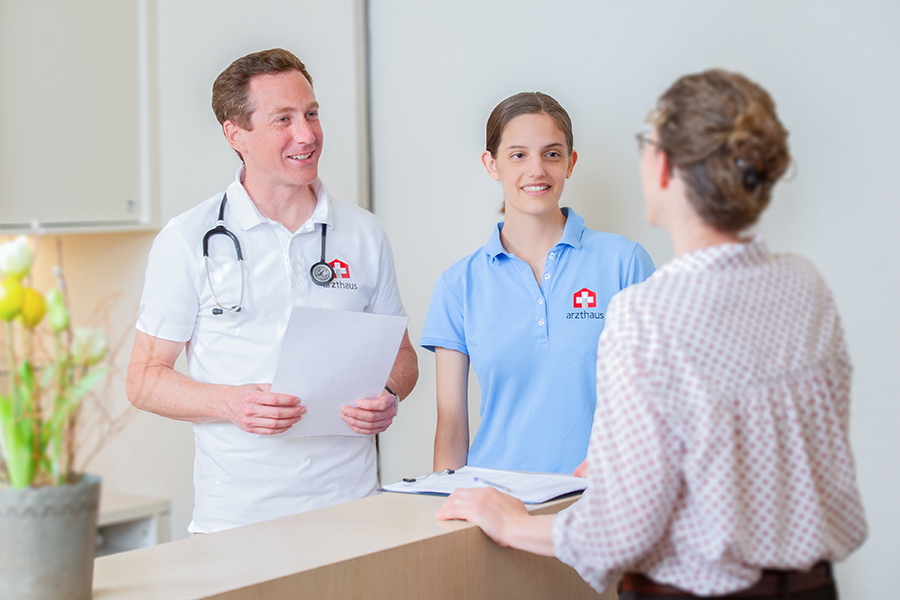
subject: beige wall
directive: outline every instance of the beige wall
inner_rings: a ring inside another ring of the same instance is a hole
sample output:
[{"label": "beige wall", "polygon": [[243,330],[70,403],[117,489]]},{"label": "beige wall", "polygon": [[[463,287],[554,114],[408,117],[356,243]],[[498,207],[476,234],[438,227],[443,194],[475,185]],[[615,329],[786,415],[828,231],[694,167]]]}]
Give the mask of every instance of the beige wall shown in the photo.
[{"label": "beige wall", "polygon": [[[501,200],[500,189],[484,175],[479,162],[486,116],[497,101],[518,90],[539,89],[555,95],[572,114],[580,161],[563,197],[596,228],[624,233],[642,243],[659,264],[671,256],[665,236],[643,224],[633,136],[657,95],[680,73],[719,65],[748,72],[771,90],[789,127],[797,166],[796,178],[778,188],[774,205],[759,228],[775,250],[801,253],[813,259],[832,286],[842,312],[856,369],[852,429],[862,490],[872,529],[866,546],[839,569],[843,598],[874,597],[893,586],[889,575],[898,559],[900,476],[900,385],[894,376],[900,357],[900,326],[893,313],[900,302],[900,280],[895,271],[897,206],[889,169],[900,160],[900,114],[894,105],[900,94],[900,45],[894,32],[900,23],[900,9],[893,3],[759,0],[751,5],[694,0],[682,2],[480,2],[428,3],[381,0],[371,3],[374,209],[390,234],[414,343],[418,341],[434,282],[445,267],[485,243]],[[222,140],[207,103],[212,78],[234,57],[257,48],[285,44],[310,63],[324,109],[348,99],[331,95],[328,68],[314,66],[332,51],[328,45],[305,46],[290,33],[313,26],[307,16],[345,18],[348,5],[268,0],[255,3],[159,0],[160,186],[163,210],[169,215],[218,191],[232,178],[237,161]],[[91,466],[112,490],[173,498],[173,535],[181,538],[190,516],[193,443],[190,426],[141,413]],[[99,297],[123,291],[112,320],[121,333],[131,329],[152,234],[111,234],[63,238],[76,312],[88,320]],[[383,438],[383,472],[388,480],[429,471],[435,414],[432,355],[420,352],[421,378],[400,419]],[[342,126],[324,116],[327,147],[323,160],[359,161],[358,149],[342,147],[330,132]],[[323,163],[323,178],[344,197],[365,196],[364,185],[327,174]],[[287,26],[278,11],[292,15]]]}]

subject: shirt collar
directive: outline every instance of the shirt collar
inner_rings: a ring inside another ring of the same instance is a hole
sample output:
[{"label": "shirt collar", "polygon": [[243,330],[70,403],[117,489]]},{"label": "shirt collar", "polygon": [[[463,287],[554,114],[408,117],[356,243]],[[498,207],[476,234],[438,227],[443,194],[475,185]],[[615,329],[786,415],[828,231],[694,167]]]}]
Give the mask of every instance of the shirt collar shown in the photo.
[{"label": "shirt collar", "polygon": [[721,244],[697,250],[683,255],[674,259],[659,270],[663,273],[669,273],[732,270],[736,268],[751,268],[765,263],[771,256],[766,244],[760,235],[755,235],[745,241],[737,243]]},{"label": "shirt collar", "polygon": [[[563,234],[559,241],[556,245],[568,245],[577,249],[581,248],[581,241],[584,230],[584,218],[576,214],[571,208],[565,207],[560,209],[566,217],[566,222]],[[484,247],[485,252],[490,255],[492,259],[496,259],[500,254],[508,256],[508,254],[502,245],[500,238],[500,232],[504,224],[501,220],[496,226],[489,241]]]},{"label": "shirt collar", "polygon": [[[242,184],[246,173],[244,165],[238,168],[234,181],[227,187],[228,205],[233,212],[237,224],[241,229],[246,231],[257,225],[271,221],[263,216],[251,199]],[[317,178],[311,185],[311,189],[315,193],[317,200],[316,208],[307,223],[312,225],[311,229],[315,229],[315,225],[323,223],[327,225],[329,229],[333,228],[333,214],[330,197],[321,181]]]}]

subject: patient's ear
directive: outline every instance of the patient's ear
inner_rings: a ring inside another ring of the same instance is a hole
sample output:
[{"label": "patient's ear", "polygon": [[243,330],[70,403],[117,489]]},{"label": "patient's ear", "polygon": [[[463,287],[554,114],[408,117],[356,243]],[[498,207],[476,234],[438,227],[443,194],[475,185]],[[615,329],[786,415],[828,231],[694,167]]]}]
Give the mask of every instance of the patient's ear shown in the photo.
[{"label": "patient's ear", "polygon": [[658,164],[659,172],[658,180],[661,189],[667,189],[672,175],[668,157],[665,152],[660,151],[661,159]]}]

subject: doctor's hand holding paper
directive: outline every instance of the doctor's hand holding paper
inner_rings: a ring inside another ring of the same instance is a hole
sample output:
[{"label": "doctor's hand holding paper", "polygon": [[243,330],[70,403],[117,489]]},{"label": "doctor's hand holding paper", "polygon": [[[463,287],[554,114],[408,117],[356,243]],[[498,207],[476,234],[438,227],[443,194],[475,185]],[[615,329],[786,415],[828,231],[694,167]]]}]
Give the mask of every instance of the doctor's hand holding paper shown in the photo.
[{"label": "doctor's hand holding paper", "polygon": [[355,407],[344,406],[341,410],[343,419],[350,429],[358,433],[372,435],[386,431],[397,414],[399,400],[395,395],[385,390],[379,398],[358,400]]},{"label": "doctor's hand holding paper", "polygon": [[229,420],[245,432],[266,435],[271,435],[285,432],[301,420],[302,416],[306,411],[297,397],[286,394],[271,393],[271,384],[250,384],[237,387],[238,394],[225,396],[230,412]]},{"label": "doctor's hand holding paper", "polygon": [[[397,286],[391,249],[382,227],[370,211],[331,197],[318,177],[317,165],[323,146],[323,131],[311,76],[298,58],[281,48],[246,55],[232,63],[214,82],[212,106],[226,139],[241,161],[234,181],[224,190],[170,221],[159,234],[150,253],[127,381],[128,399],[140,409],[193,424],[195,440],[193,533],[210,533],[373,495],[377,487],[375,441],[371,434],[385,431],[396,414],[396,403],[413,389],[418,375],[416,354],[404,329],[398,351],[387,356],[387,386],[397,394],[380,391],[384,375],[368,400],[346,399],[355,405],[345,416],[351,435],[279,436],[316,415],[310,397],[271,389],[290,316],[296,307],[406,318]],[[175,360],[185,349],[190,376],[175,371]],[[348,375],[323,364],[325,374],[338,382]],[[330,342],[353,350],[351,341],[336,337]]]}]

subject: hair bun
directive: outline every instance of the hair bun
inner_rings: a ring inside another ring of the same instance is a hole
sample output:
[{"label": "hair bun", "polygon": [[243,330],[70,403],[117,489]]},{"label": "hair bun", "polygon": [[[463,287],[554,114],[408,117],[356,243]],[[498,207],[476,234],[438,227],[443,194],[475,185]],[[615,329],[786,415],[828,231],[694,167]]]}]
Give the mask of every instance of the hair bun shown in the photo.
[{"label": "hair bun", "polygon": [[658,129],[660,144],[668,156],[670,165],[679,170],[686,183],[688,199],[701,217],[711,226],[722,231],[739,231],[754,223],[770,201],[772,188],[786,170],[790,160],[787,145],[787,132],[777,117],[774,101],[764,89],[740,74],[719,70],[711,70],[679,78],[659,99],[654,122]]}]

